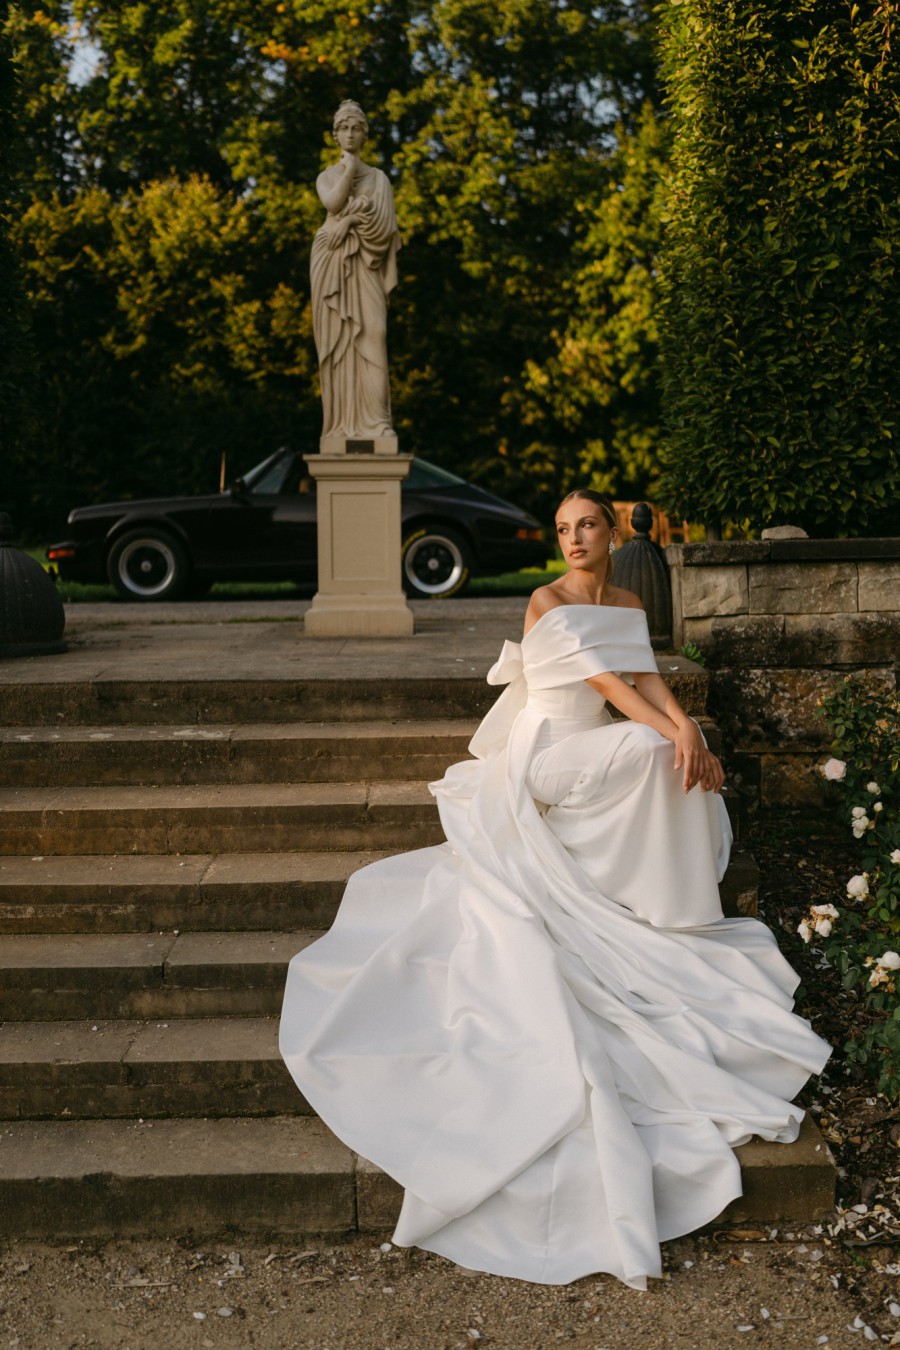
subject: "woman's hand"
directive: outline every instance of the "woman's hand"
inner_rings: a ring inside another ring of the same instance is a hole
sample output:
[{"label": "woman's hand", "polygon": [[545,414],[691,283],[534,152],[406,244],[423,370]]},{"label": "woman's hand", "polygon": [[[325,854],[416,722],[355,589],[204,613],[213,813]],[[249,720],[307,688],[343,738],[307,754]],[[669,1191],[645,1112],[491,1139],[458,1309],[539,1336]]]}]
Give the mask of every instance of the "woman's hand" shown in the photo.
[{"label": "woman's hand", "polygon": [[333,226],[328,237],[329,248],[333,250],[341,245],[344,241],[352,226],[357,223],[357,218],[353,213],[339,218]]},{"label": "woman's hand", "polygon": [[675,741],[675,770],[683,769],[683,790],[686,794],[698,783],[704,791],[720,791],[725,779],[724,771],[718,758],[705,746],[700,728],[692,719],[687,719],[679,725]]}]

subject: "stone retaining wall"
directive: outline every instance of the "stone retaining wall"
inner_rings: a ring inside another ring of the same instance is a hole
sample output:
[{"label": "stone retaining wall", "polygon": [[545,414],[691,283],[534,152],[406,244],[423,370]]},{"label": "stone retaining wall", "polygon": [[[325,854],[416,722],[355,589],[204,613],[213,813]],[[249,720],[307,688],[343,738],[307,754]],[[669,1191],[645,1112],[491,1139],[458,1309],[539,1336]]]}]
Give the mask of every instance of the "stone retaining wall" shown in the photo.
[{"label": "stone retaining wall", "polygon": [[709,708],[723,730],[731,767],[750,797],[765,807],[821,801],[823,783],[816,769],[828,747],[830,735],[816,714],[818,697],[847,671],[867,670],[886,687],[896,686],[900,672],[900,539],[751,541],[672,545],[667,550],[673,589],[673,642],[677,651],[685,642],[695,643],[708,661],[711,673]]}]

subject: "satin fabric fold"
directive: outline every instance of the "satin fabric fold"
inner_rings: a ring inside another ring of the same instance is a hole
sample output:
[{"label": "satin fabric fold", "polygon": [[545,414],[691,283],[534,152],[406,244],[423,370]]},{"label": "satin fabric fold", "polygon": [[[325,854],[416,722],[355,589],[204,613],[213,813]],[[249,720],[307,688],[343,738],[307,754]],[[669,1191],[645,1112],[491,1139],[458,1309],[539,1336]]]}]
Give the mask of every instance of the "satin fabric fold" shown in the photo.
[{"label": "satin fabric fold", "polygon": [[332,931],[290,962],[281,1027],[281,1053],[307,1100],[343,1141],[403,1183],[406,1197],[393,1241],[436,1251],[463,1265],[538,1282],[562,1283],[602,1270],[639,1289],[661,1272],[659,1243],[711,1221],[741,1190],[734,1146],[751,1138],[794,1140],[804,1113],[790,1101],[809,1075],[822,1069],[831,1050],[791,1008],[797,980],[765,926],[752,918],[723,919],[717,889],[732,837],[717,795],[681,792],[671,745],[646,727],[614,721],[585,679],[610,670],[623,674],[657,669],[642,611],[571,605],[546,614],[520,644],[507,642],[488,680],[508,686],[470,743],[475,759],[451,767],[434,791],[448,843],[377,862],[352,876]]}]

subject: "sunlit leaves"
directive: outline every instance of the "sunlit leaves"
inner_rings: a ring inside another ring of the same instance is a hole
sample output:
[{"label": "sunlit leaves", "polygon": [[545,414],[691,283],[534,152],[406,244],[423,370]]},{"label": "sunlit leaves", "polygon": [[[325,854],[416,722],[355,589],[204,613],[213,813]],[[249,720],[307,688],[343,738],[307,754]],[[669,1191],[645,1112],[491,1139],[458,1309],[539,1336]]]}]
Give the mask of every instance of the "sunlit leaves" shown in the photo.
[{"label": "sunlit leaves", "polygon": [[[551,363],[579,297],[576,275],[592,258],[580,248],[605,193],[617,122],[626,135],[655,79],[648,9],[642,0],[501,0],[490,7],[477,0],[171,0],[163,6],[142,0],[53,0],[40,11],[22,5],[11,28],[22,72],[21,124],[31,160],[17,235],[41,341],[41,451],[67,472],[33,477],[33,513],[61,512],[73,499],[126,494],[157,486],[206,487],[223,443],[249,461],[288,439],[304,450],[317,442],[319,411],[309,309],[309,249],[323,212],[314,190],[316,175],[336,154],[328,132],[341,98],[357,98],[370,118],[368,158],[393,178],[403,242],[389,328],[394,415],[403,445],[540,507],[567,468],[578,432],[534,427],[528,372]],[[623,390],[640,398],[642,347],[637,337],[623,340]],[[75,27],[93,55],[72,80]],[[625,458],[645,433],[609,451]],[[594,426],[582,428],[591,446],[607,439]]]}]

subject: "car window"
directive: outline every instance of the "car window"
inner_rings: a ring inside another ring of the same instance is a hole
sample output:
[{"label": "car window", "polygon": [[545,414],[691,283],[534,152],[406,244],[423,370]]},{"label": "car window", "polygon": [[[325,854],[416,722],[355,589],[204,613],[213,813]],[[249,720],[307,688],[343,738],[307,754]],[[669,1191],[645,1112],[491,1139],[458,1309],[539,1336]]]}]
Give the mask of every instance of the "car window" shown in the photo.
[{"label": "car window", "polygon": [[285,485],[286,480],[294,464],[293,457],[285,456],[276,461],[262,474],[250,484],[250,491],[255,494],[275,494],[280,493]]},{"label": "car window", "polygon": [[[251,492],[255,494],[292,494],[296,492],[315,492],[315,480],[310,477],[304,461],[300,454],[276,457],[267,466],[265,461],[249,472],[245,479]],[[420,490],[465,485],[465,479],[416,456],[412,461],[408,475],[402,482],[403,489]]]},{"label": "car window", "polygon": [[464,479],[423,459],[416,457],[412,462],[408,476],[403,482],[403,486],[415,490],[421,490],[438,487],[457,486],[465,483]]}]

